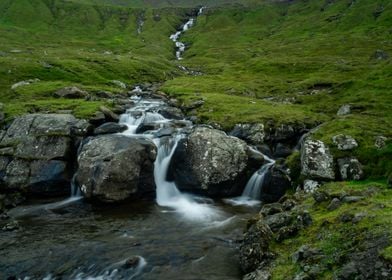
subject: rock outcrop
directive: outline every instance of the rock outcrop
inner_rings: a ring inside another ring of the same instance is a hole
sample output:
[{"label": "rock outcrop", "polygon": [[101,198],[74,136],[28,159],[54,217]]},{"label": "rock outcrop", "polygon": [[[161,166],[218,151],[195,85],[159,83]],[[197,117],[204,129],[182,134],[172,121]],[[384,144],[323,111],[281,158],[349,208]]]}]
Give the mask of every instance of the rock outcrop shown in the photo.
[{"label": "rock outcrop", "polygon": [[228,196],[240,194],[246,183],[247,179],[246,172],[249,171],[249,163],[248,148],[245,142],[235,137],[227,136],[224,132],[207,127],[196,127],[191,132],[186,139],[180,141],[172,159],[169,171],[169,177],[175,181],[181,190],[196,193],[214,196]]},{"label": "rock outcrop", "polygon": [[306,139],[302,145],[301,154],[301,173],[306,177],[312,179],[331,180],[335,179],[334,165],[334,161],[329,149],[323,142],[318,140]]},{"label": "rock outcrop", "polygon": [[155,146],[151,141],[139,138],[131,138],[120,135],[104,135],[86,139],[81,148],[78,158],[79,167],[75,178],[77,184],[86,198],[103,202],[113,202],[122,201],[131,198],[150,198],[154,197],[155,186],[153,173],[154,163],[157,151]]},{"label": "rock outcrop", "polygon": [[339,172],[342,180],[361,180],[364,176],[363,168],[360,162],[356,158],[352,157],[346,157],[348,158],[344,158],[338,159],[338,162]]},{"label": "rock outcrop", "polygon": [[51,195],[57,195],[69,193],[74,163],[76,156],[76,151],[80,138],[88,134],[90,130],[90,126],[86,121],[78,120],[74,116],[67,114],[33,114],[21,116],[15,119],[3,136],[0,143],[0,185],[2,185],[2,192],[10,192],[21,191],[28,194]]}]

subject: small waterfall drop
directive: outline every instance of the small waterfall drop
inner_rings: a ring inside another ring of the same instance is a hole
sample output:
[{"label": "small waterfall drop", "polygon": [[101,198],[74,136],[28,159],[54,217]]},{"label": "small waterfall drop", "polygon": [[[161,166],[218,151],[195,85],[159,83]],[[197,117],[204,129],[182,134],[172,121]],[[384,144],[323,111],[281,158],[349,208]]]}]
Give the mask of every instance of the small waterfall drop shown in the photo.
[{"label": "small waterfall drop", "polygon": [[[183,42],[179,41],[180,38],[182,34],[188,30],[193,26],[195,22],[195,18],[190,18],[183,26],[181,30],[171,35],[170,38],[175,44],[176,48],[176,59],[178,60],[182,60],[182,54],[185,52],[186,46]],[[201,15],[206,7],[201,7],[198,12],[197,15],[197,17]]]},{"label": "small waterfall drop", "polygon": [[255,206],[261,203],[260,198],[261,200],[261,190],[266,175],[271,167],[275,164],[274,160],[264,155],[258,151],[250,147],[253,151],[261,154],[267,162],[260,169],[255,172],[249,180],[241,196],[231,199],[226,199],[225,201],[230,204],[234,205],[238,205]]}]

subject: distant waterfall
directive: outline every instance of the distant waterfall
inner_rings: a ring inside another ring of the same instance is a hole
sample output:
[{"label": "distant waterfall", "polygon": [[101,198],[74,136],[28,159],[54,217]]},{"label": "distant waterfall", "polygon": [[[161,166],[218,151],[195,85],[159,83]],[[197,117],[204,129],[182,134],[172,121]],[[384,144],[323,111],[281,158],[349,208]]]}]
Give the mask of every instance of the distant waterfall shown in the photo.
[{"label": "distant waterfall", "polygon": [[[184,25],[182,28],[182,30],[178,31],[170,36],[170,39],[175,43],[176,49],[176,59],[178,60],[182,60],[182,55],[185,51],[186,47],[184,43],[180,41],[179,40],[181,36],[184,32],[188,30],[194,25],[195,21],[195,19],[194,18],[190,18]],[[200,16],[203,12],[206,7],[201,7],[198,12],[196,16]]]}]

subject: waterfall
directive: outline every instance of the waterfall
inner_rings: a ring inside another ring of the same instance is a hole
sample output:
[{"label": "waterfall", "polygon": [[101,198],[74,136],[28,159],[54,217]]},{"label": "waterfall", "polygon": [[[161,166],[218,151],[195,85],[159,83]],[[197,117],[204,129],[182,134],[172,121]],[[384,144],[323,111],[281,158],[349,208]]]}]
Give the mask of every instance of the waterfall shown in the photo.
[{"label": "waterfall", "polygon": [[[128,129],[121,134],[131,137],[145,137],[151,139],[158,148],[157,157],[154,166],[154,177],[156,185],[156,201],[159,206],[171,208],[185,218],[195,221],[209,222],[220,217],[221,213],[212,205],[208,199],[199,198],[192,195],[181,193],[174,182],[171,182],[166,179],[170,163],[180,140],[184,137],[181,128],[177,128],[172,120],[164,118],[161,114],[157,113],[159,107],[166,104],[159,100],[147,100],[139,99],[134,107],[128,110],[120,119],[120,123],[128,125]],[[157,132],[162,125],[172,126],[175,131],[172,136],[161,138],[155,138],[154,133],[144,134],[136,134],[137,128],[142,123],[154,124],[158,127],[153,132]],[[186,122],[188,128],[193,124]]]},{"label": "waterfall", "polygon": [[[181,30],[171,35],[170,38],[175,44],[176,48],[176,59],[178,60],[182,60],[182,54],[185,52],[186,46],[184,43],[179,41],[180,38],[182,34],[188,30],[194,25],[195,21],[195,19],[194,18],[190,18],[183,26]],[[200,16],[203,12],[206,7],[201,7],[198,12],[196,16]]]},{"label": "waterfall", "polygon": [[271,166],[274,164],[274,160],[263,165],[258,171],[254,173],[248,182],[242,194],[242,197],[249,198],[249,199],[258,200],[260,199],[261,191],[262,186],[266,175]]}]

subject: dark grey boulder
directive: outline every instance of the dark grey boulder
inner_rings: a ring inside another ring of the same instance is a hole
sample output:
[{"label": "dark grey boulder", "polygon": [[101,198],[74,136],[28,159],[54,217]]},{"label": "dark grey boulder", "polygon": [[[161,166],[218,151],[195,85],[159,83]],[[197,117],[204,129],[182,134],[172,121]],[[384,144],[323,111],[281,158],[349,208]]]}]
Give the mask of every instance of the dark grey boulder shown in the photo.
[{"label": "dark grey boulder", "polygon": [[261,195],[260,199],[266,203],[272,203],[278,201],[291,187],[291,180],[286,171],[282,167],[276,166],[272,166],[267,172],[262,183],[261,190]]},{"label": "dark grey boulder", "polygon": [[126,130],[127,130],[128,127],[125,125],[120,124],[112,122],[107,122],[109,123],[105,123],[94,130],[94,134],[96,135],[105,134],[109,134],[120,133]]},{"label": "dark grey boulder", "polygon": [[169,178],[175,181],[180,189],[184,191],[212,196],[228,196],[240,194],[246,184],[249,164],[248,147],[245,142],[235,137],[227,136],[224,132],[207,127],[195,127],[190,133],[187,138],[180,141],[174,154],[169,169]]},{"label": "dark grey boulder", "polygon": [[151,141],[142,139],[131,138],[121,135],[100,135],[86,140],[81,149],[78,158],[79,167],[75,177],[77,184],[86,198],[102,202],[116,202],[125,200],[131,198],[150,198],[154,197],[155,191],[155,186],[153,173],[154,163],[157,151],[155,146]]}]

